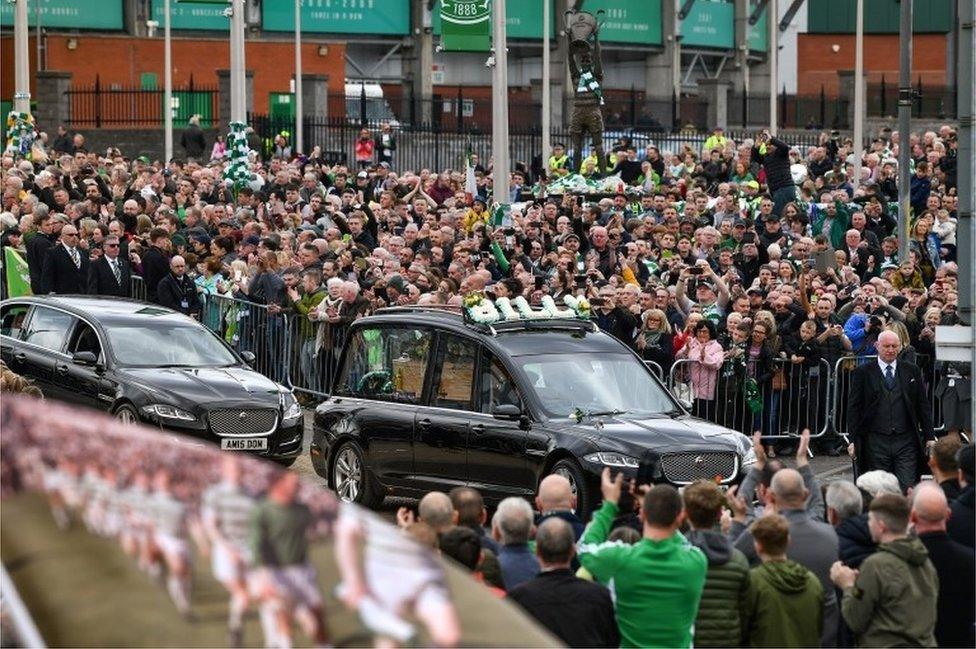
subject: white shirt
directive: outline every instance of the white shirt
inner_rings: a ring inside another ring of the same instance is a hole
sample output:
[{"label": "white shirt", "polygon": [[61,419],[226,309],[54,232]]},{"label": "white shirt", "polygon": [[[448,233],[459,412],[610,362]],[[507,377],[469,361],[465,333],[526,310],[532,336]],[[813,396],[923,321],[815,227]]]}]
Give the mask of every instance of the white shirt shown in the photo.
[{"label": "white shirt", "polygon": [[897,358],[889,364],[882,360],[880,356],[877,359],[878,364],[884,377],[886,373],[886,369],[890,366],[892,371],[892,374],[896,376],[897,372]]}]

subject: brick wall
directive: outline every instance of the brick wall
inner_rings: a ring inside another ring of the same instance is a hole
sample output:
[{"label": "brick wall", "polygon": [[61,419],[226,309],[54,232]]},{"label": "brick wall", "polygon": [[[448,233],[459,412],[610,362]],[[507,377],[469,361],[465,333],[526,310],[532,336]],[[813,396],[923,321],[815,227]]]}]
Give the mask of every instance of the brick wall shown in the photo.
[{"label": "brick wall", "polygon": [[[47,52],[46,69],[73,72],[73,84],[92,85],[97,74],[104,88],[114,84],[130,87],[139,85],[141,72],[156,73],[160,88],[163,80],[163,38],[140,39],[123,36],[79,35],[75,36],[49,35],[46,40]],[[264,113],[269,111],[269,92],[288,92],[294,68],[294,44],[290,41],[247,41],[245,54],[247,70],[254,70],[254,104],[256,112]],[[196,85],[217,87],[216,69],[229,69],[229,46],[226,40],[212,39],[172,38],[173,86],[186,85],[192,75]],[[345,43],[307,42],[303,43],[303,73],[329,75],[330,93],[344,93],[345,65]],[[5,36],[0,41],[0,97],[11,98],[14,90],[13,51],[13,37]],[[35,69],[34,61],[35,43],[32,37],[29,48],[31,55],[31,71]],[[67,43],[70,38],[77,42],[76,50],[68,50]],[[329,52],[324,56],[319,55],[319,46],[326,44]],[[31,89],[37,88],[32,74]]]},{"label": "brick wall", "polygon": [[[838,70],[854,70],[855,35],[835,34],[800,34],[798,40],[798,90],[800,95],[818,95],[822,84],[828,96],[835,96],[838,91]],[[941,85],[946,84],[946,58],[947,36],[943,34],[916,34],[913,39],[912,83],[916,83],[920,75],[924,84]],[[899,40],[897,35],[864,35],[864,59],[865,73],[869,84],[879,83],[883,73],[887,83],[897,87],[899,64]],[[840,46],[837,52],[833,52],[833,45]]]}]

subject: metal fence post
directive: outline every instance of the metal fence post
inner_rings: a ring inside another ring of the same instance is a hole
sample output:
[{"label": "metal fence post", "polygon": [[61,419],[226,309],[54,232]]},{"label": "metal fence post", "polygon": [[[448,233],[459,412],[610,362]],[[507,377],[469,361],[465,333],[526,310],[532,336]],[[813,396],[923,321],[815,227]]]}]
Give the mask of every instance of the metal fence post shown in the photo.
[{"label": "metal fence post", "polygon": [[881,78],[880,87],[880,116],[887,116],[887,109],[886,86],[886,81],[884,73]]},{"label": "metal fence post", "polygon": [[680,129],[678,112],[678,97],[675,91],[672,89],[671,101],[672,123],[672,127],[675,132]]},{"label": "metal fence post", "polygon": [[97,73],[94,88],[95,119],[95,128],[101,128],[101,118],[100,77]]},{"label": "metal fence post", "polygon": [[821,86],[819,98],[819,122],[818,124],[820,129],[823,129],[826,123],[826,103],[825,88],[823,84]]}]

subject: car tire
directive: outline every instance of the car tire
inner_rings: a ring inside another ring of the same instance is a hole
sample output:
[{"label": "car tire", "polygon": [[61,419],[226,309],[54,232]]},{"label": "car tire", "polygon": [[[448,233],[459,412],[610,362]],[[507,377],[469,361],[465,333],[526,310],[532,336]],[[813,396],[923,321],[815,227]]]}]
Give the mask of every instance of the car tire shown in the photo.
[{"label": "car tire", "polygon": [[549,475],[557,474],[561,475],[569,480],[577,501],[576,507],[577,515],[585,521],[594,506],[592,490],[586,480],[580,465],[573,459],[565,458],[559,460],[550,467]]},{"label": "car tire", "polygon": [[373,476],[366,465],[362,450],[356,442],[346,441],[337,448],[329,467],[329,476],[328,483],[340,500],[355,503],[371,509],[378,507],[383,502],[383,495]]},{"label": "car tire", "polygon": [[140,424],[140,420],[138,413],[134,407],[128,404],[123,404],[114,411],[114,416],[121,424],[128,426]]}]

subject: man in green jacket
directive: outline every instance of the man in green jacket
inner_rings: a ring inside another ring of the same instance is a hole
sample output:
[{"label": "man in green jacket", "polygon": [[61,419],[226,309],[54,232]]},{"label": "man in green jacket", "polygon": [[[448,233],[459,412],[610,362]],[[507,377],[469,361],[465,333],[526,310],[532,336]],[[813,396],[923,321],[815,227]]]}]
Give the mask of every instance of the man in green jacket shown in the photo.
[{"label": "man in green jacket", "polygon": [[321,282],[321,271],[315,267],[304,271],[302,282],[302,294],[293,288],[288,290],[288,298],[297,316],[297,332],[296,343],[300,356],[300,365],[305,388],[320,391],[324,390],[315,357],[316,336],[318,323],[309,319],[309,312],[319,306],[327,296],[327,292]]},{"label": "man in green jacket", "polygon": [[687,486],[683,493],[684,506],[691,529],[687,534],[688,541],[704,553],[708,561],[707,575],[695,625],[694,646],[698,648],[738,646],[741,636],[743,609],[749,597],[750,577],[749,562],[743,553],[733,547],[731,541],[721,532],[719,525],[726,497],[714,482],[702,480]]},{"label": "man in green jacket", "polygon": [[582,536],[579,547],[579,558],[582,565],[599,582],[610,587],[615,594],[618,624],[622,647],[691,647],[692,632],[706,576],[707,560],[701,551],[690,544],[678,531],[685,518],[681,497],[677,490],[667,485],[654,486],[644,494],[640,516],[643,526],[643,539],[634,545],[606,542],[614,519],[618,515],[623,476],[621,472],[612,480],[609,468],[605,468],[601,479],[601,488],[604,501]]},{"label": "man in green jacket", "polygon": [[858,572],[837,562],[831,567],[831,580],[844,592],[841,610],[845,620],[855,634],[858,647],[882,647],[901,646],[936,647],[934,629],[936,624],[939,583],[937,573],[921,540],[907,535],[911,507],[907,498],[896,494],[882,494],[871,501],[868,524],[872,539],[879,544],[876,552],[863,561]]},{"label": "man in green jacket", "polygon": [[824,596],[823,587],[815,574],[800,564],[785,557],[789,541],[789,524],[783,516],[772,514],[758,519],[750,529],[756,551],[762,563],[750,572],[750,589],[744,608],[742,645],[752,647],[820,647]]}]

